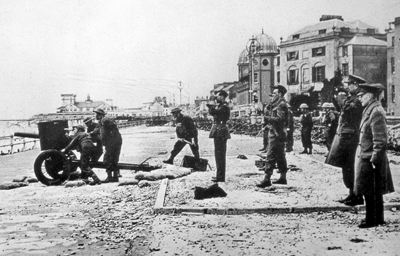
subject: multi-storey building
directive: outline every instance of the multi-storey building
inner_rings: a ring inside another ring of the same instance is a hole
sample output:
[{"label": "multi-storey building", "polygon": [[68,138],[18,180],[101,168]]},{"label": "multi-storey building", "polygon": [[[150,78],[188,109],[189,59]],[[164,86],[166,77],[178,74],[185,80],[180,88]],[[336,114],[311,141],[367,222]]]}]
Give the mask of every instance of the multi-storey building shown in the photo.
[{"label": "multi-storey building", "polygon": [[[394,22],[391,22],[387,31],[387,97],[387,104],[388,106],[387,111],[388,115],[400,115],[400,52],[400,17],[396,17]],[[393,23],[394,28],[390,27]]]},{"label": "multi-storey building", "polygon": [[346,22],[339,16],[329,16],[323,15],[319,23],[308,26],[290,35],[287,40],[280,42],[280,55],[276,57],[276,82],[288,88],[287,98],[295,109],[301,102],[295,98],[302,94],[302,99],[306,98],[311,108],[317,107],[322,103],[330,100],[334,92],[335,86],[341,83],[341,79],[351,74],[363,77],[369,82],[386,84],[386,35],[379,33],[378,29],[359,21]]},{"label": "multi-storey building", "polygon": [[240,54],[238,62],[238,68],[239,84],[237,88],[237,105],[240,110],[247,108],[255,103],[269,103],[270,99],[269,95],[271,91],[270,87],[274,85],[274,59],[278,52],[277,44],[272,37],[263,32],[251,40],[252,44],[256,48],[252,49],[245,49]]}]

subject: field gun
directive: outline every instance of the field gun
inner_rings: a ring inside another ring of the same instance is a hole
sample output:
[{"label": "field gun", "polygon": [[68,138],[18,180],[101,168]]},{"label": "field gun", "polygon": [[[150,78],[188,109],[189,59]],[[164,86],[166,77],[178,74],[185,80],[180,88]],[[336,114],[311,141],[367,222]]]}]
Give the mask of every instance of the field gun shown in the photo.
[{"label": "field gun", "polygon": [[[34,165],[34,171],[35,175],[40,182],[46,185],[59,185],[68,179],[71,173],[76,171],[81,164],[72,150],[64,153],[60,150],[64,148],[70,143],[71,139],[66,133],[69,129],[67,120],[57,120],[55,121],[39,122],[38,127],[39,133],[14,132],[14,136],[33,138],[39,139],[42,152],[38,156],[35,160]],[[149,171],[159,168],[159,166],[152,166],[147,163],[148,158],[140,164],[118,163],[119,169]],[[97,168],[106,168],[105,164],[100,161],[91,164],[92,167]]]}]

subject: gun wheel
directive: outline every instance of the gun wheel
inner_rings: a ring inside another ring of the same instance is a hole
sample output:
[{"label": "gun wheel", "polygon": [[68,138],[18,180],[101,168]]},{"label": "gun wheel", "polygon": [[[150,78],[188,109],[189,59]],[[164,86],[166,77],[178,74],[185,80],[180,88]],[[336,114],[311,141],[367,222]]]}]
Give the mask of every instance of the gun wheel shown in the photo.
[{"label": "gun wheel", "polygon": [[66,158],[60,151],[56,150],[44,150],[36,159],[34,165],[34,171],[37,178],[40,182],[46,185],[59,185],[63,183],[67,179],[69,174],[64,172],[65,168]]}]

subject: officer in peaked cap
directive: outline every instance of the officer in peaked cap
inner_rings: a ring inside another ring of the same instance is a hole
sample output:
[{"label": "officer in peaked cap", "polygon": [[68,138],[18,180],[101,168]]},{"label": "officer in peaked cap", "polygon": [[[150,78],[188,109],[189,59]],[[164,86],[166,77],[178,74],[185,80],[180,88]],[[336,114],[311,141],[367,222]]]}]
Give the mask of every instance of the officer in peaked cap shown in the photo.
[{"label": "officer in peaked cap", "polygon": [[363,222],[359,226],[359,228],[368,228],[384,224],[384,206],[383,195],[394,191],[392,177],[386,152],[388,136],[385,111],[382,107],[377,97],[379,92],[386,88],[380,84],[361,84],[359,93],[357,95],[361,103],[364,108],[362,116],[362,120],[359,129],[359,142],[357,146],[355,161],[354,184],[354,195],[364,197],[365,201],[366,216]]},{"label": "officer in peaked cap", "polygon": [[366,80],[363,78],[355,75],[349,74],[348,77],[347,81],[344,83],[352,84],[356,83],[357,84],[362,84],[366,83]]},{"label": "officer in peaked cap", "polygon": [[213,182],[225,182],[226,170],[226,158],[227,144],[227,140],[231,138],[228,128],[226,124],[230,117],[230,109],[228,104],[225,99],[227,98],[228,94],[225,90],[221,90],[216,93],[217,96],[216,99],[218,105],[207,104],[206,106],[209,108],[209,114],[213,117],[214,121],[208,138],[213,138],[214,142],[214,152],[216,164],[216,176],[211,178]]},{"label": "officer in peaked cap", "polygon": [[357,97],[357,94],[359,90],[359,84],[363,84],[366,80],[364,78],[354,75],[349,75],[346,82],[348,85],[348,95],[341,103],[339,97],[331,99],[335,106],[336,110],[340,112],[336,134],[332,142],[332,144],[327,157],[325,163],[342,168],[343,181],[349,192],[348,196],[346,198],[338,200],[340,202],[350,206],[360,205],[364,204],[363,196],[355,195],[354,190],[354,164],[356,151],[359,139],[359,129],[363,111],[363,108],[360,101]]},{"label": "officer in peaked cap", "polygon": [[359,97],[366,93],[378,93],[386,89],[383,85],[379,83],[374,83],[376,84],[360,84],[359,87],[359,91],[357,95],[357,97]]}]

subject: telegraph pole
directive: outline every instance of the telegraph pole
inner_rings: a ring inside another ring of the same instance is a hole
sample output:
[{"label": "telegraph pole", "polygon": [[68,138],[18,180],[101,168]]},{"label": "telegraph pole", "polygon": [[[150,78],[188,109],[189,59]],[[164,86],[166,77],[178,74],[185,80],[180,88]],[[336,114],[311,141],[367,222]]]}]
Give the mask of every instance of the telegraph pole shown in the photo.
[{"label": "telegraph pole", "polygon": [[182,101],[181,92],[183,88],[182,82],[180,81],[178,85],[178,89],[180,90],[180,105],[182,105]]}]

